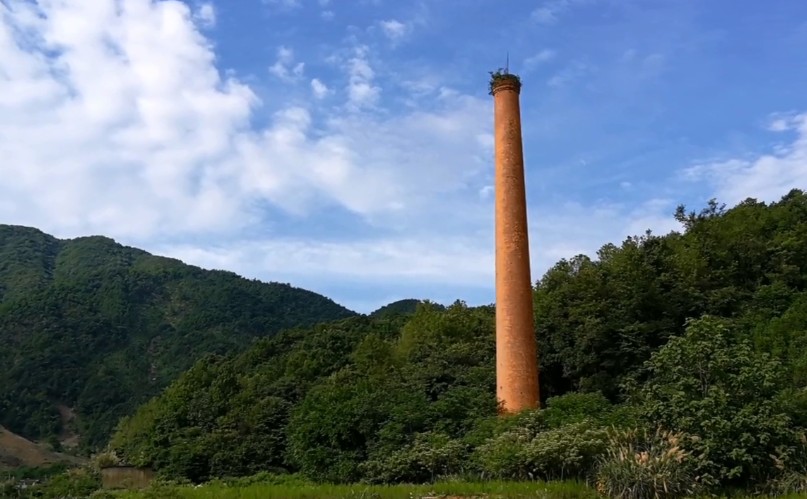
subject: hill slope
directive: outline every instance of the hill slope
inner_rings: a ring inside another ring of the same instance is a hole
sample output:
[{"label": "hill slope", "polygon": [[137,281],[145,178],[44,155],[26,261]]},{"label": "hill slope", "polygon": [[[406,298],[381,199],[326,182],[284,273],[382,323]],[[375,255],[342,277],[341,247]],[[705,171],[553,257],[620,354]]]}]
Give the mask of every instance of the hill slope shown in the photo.
[{"label": "hill slope", "polygon": [[[411,315],[415,313],[419,305],[426,303],[426,301],[418,299],[403,299],[385,305],[370,313],[370,317],[379,318],[389,318],[398,315]],[[430,305],[434,305],[439,308],[443,308],[442,306],[433,304],[429,302]]]},{"label": "hill slope", "polygon": [[21,466],[28,467],[38,467],[62,462],[69,463],[80,463],[83,461],[73,456],[53,452],[42,445],[33,442],[11,432],[0,426],[0,471]]},{"label": "hill slope", "polygon": [[208,271],[117,244],[109,238],[94,236],[61,241],[33,228],[0,225],[0,366],[0,424],[30,439],[65,433],[58,407],[68,407],[76,413],[75,424],[86,445],[102,444],[118,419],[158,392],[203,354],[239,352],[257,338],[285,329],[348,317],[356,314],[318,294],[284,284],[247,280],[227,271]]}]

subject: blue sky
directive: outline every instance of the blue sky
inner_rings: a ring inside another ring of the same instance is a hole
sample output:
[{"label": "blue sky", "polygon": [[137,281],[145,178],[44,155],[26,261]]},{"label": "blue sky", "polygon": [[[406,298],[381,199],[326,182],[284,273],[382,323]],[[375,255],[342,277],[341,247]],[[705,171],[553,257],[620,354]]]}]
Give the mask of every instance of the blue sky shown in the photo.
[{"label": "blue sky", "polygon": [[362,313],[394,300],[411,297],[480,304],[493,302],[492,100],[487,93],[488,72],[503,66],[508,52],[511,70],[523,77],[522,110],[534,281],[554,262],[651,229],[660,234],[677,228],[671,215],[679,202],[697,210],[713,197],[730,205],[749,197],[773,202],[794,187],[807,188],[807,4],[801,1],[657,0],[438,1],[340,0],[59,0],[40,1],[0,0],[0,222],[35,226],[61,237],[97,234],[204,267],[228,269],[248,277],[290,283],[322,293]]}]

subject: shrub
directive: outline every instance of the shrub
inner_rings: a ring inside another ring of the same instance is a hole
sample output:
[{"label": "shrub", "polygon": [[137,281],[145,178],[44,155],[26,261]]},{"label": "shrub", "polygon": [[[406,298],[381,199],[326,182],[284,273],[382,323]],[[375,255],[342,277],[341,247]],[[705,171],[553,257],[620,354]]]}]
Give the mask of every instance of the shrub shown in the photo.
[{"label": "shrub", "polygon": [[122,460],[120,458],[117,454],[115,450],[108,450],[96,454],[92,457],[91,462],[94,468],[99,469],[107,468],[116,466],[121,464]]},{"label": "shrub", "polygon": [[771,456],[779,473],[769,481],[764,490],[767,494],[774,496],[793,494],[800,494],[807,493],[807,435],[801,433],[800,438],[800,445],[791,453],[785,456],[781,455]]},{"label": "shrub", "polygon": [[803,387],[798,389],[787,389],[782,391],[779,395],[778,402],[782,405],[783,409],[790,418],[795,426],[803,428],[807,428],[807,387]]},{"label": "shrub", "polygon": [[632,399],[639,407],[642,418],[651,425],[698,437],[685,442],[696,460],[697,472],[703,482],[710,485],[743,485],[766,482],[773,469],[771,455],[791,455],[796,442],[790,419],[777,398],[783,372],[777,362],[765,355],[756,355],[747,342],[736,341],[724,323],[718,319],[707,317],[689,323],[683,336],[672,339],[651,357],[646,366],[649,380],[632,393]]},{"label": "shrub", "polygon": [[607,434],[605,429],[592,425],[588,420],[534,433],[532,429],[524,427],[515,427],[489,440],[475,451],[475,459],[480,465],[485,475],[496,478],[521,480],[530,479],[565,479],[585,476],[592,470],[597,458],[605,449]]},{"label": "shrub", "polygon": [[807,471],[787,471],[772,480],[769,484],[766,491],[772,496],[777,496],[801,494],[807,493]]},{"label": "shrub", "polygon": [[461,441],[452,439],[446,435],[439,433],[428,432],[416,435],[412,444],[394,452],[372,458],[360,465],[363,474],[366,481],[374,483],[392,483],[403,482],[414,483],[431,482],[438,478],[462,472],[462,468],[467,456],[467,448]]},{"label": "shrub", "polygon": [[74,468],[53,477],[48,480],[43,484],[34,487],[35,493],[35,497],[54,498],[71,497],[87,497],[101,486],[100,476],[93,470],[85,468]]},{"label": "shrub", "polygon": [[543,419],[548,427],[555,428],[571,423],[577,423],[586,420],[594,420],[599,421],[606,418],[615,407],[599,392],[587,393],[579,393],[573,392],[561,396],[551,397],[546,402],[547,408],[542,412]]},{"label": "shrub", "polygon": [[567,424],[588,421],[600,426],[608,427],[615,426],[627,429],[635,427],[637,423],[637,411],[635,407],[630,405],[613,405],[601,392],[589,392],[585,393],[573,392],[561,396],[551,397],[546,402],[547,408],[540,412],[540,421],[548,428],[558,428]]},{"label": "shrub", "polygon": [[680,434],[658,430],[650,435],[646,430],[610,431],[607,450],[601,458],[597,466],[595,482],[598,493],[608,497],[620,499],[672,498],[695,494],[697,481],[691,456],[681,445],[686,436]]}]

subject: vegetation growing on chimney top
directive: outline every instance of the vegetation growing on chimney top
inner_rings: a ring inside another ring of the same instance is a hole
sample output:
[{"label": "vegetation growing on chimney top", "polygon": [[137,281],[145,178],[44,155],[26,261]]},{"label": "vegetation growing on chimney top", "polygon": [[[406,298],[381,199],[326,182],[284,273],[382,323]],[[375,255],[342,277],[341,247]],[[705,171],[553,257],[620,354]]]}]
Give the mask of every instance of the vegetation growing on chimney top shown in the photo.
[{"label": "vegetation growing on chimney top", "polygon": [[490,72],[491,77],[489,87],[489,92],[492,96],[495,88],[506,81],[514,82],[517,90],[520,90],[521,86],[520,76],[510,73],[505,69],[500,68],[495,72]]}]

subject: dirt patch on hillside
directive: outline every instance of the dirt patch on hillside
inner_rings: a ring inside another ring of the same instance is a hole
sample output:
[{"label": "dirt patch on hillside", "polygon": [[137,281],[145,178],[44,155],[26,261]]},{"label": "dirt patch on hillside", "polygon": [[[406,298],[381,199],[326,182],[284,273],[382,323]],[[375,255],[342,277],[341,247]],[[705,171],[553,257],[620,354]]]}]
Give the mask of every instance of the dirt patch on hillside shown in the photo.
[{"label": "dirt patch on hillside", "polygon": [[69,449],[78,447],[79,441],[79,435],[73,430],[74,426],[75,412],[69,407],[59,403],[56,407],[60,415],[61,425],[62,429],[58,438],[62,446]]},{"label": "dirt patch on hillside", "polygon": [[47,446],[33,442],[11,432],[0,426],[0,469],[9,469],[21,467],[35,467],[64,462],[75,464],[81,464],[85,461],[77,457],[59,453],[52,452]]}]

